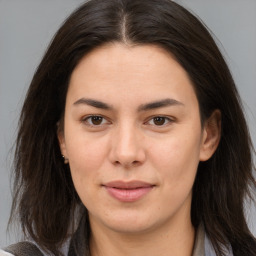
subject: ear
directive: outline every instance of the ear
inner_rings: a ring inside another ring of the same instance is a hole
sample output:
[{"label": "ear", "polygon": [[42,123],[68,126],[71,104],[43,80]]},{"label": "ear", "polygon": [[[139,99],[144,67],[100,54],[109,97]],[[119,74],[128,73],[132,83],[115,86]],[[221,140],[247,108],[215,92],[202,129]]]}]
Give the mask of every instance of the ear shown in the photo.
[{"label": "ear", "polygon": [[213,155],[217,148],[219,144],[221,136],[221,114],[220,110],[215,110],[212,114],[206,121],[203,128],[203,132],[201,144],[200,155],[200,161],[206,161],[211,158],[212,154]]},{"label": "ear", "polygon": [[67,155],[66,146],[65,140],[64,131],[59,122],[57,124],[57,135],[59,143],[60,150],[62,155],[63,155],[65,159],[67,159]]}]

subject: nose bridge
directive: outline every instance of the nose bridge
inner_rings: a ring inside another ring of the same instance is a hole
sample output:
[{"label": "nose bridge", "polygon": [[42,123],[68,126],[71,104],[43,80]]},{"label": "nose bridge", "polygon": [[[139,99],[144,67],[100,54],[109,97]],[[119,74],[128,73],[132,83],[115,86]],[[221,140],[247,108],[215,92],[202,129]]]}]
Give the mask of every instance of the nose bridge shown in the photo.
[{"label": "nose bridge", "polygon": [[143,162],[145,158],[145,154],[143,144],[143,137],[138,127],[134,123],[127,121],[123,121],[125,122],[121,122],[117,125],[116,130],[113,134],[112,143],[112,158],[115,163],[118,163],[122,165],[130,165],[136,163],[136,164],[141,163]]}]

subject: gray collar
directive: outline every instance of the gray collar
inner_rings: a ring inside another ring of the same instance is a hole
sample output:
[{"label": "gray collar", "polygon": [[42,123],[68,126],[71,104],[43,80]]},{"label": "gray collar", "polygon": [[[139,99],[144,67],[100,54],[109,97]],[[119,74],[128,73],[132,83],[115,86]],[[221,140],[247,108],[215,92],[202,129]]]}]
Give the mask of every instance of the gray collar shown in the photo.
[{"label": "gray collar", "polygon": [[206,256],[205,253],[205,233],[204,228],[202,224],[200,224],[197,229],[195,241],[193,252],[192,256]]},{"label": "gray collar", "polygon": [[[211,242],[207,236],[205,232],[204,225],[201,223],[198,227],[197,229],[194,247],[192,256],[216,256],[216,255],[215,251]],[[228,248],[223,248],[224,255],[227,256],[233,256],[233,254],[231,246],[229,244]]]}]

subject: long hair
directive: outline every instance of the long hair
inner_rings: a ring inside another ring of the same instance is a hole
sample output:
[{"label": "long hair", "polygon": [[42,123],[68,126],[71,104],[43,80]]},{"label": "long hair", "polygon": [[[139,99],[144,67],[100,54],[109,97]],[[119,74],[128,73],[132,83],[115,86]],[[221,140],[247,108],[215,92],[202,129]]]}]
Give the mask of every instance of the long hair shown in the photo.
[{"label": "long hair", "polygon": [[172,55],[186,71],[194,87],[199,104],[202,124],[216,108],[222,112],[222,127],[220,144],[210,160],[200,163],[193,189],[191,217],[195,229],[202,222],[218,256],[223,255],[223,247],[230,245],[235,256],[256,256],[256,242],[249,230],[245,219],[243,205],[245,197],[249,195],[250,187],[255,188],[256,184],[253,178],[252,145],[237,90],[227,65],[209,32],[195,16],[171,0],[92,0],[85,3],[72,14],[64,23],[56,34],[35,73],[29,88],[21,113],[15,153],[15,168],[14,197],[11,219],[17,212],[24,233],[33,239],[43,248],[56,255],[60,255],[59,248],[68,236],[70,227],[75,220],[75,209],[83,206],[75,190],[68,165],[64,165],[57,138],[57,124],[63,117],[67,90],[72,72],[83,56],[97,47],[110,42],[119,42],[130,45],[139,45],[150,44],[160,46]]}]

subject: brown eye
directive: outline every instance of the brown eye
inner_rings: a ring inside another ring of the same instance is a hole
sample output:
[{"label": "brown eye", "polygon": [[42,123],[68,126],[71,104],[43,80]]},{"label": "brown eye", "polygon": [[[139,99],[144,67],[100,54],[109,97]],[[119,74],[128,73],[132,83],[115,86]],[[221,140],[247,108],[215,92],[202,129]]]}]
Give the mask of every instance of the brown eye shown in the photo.
[{"label": "brown eye", "polygon": [[173,119],[170,118],[165,116],[157,116],[153,117],[146,123],[152,126],[165,126],[173,122]]},{"label": "brown eye", "polygon": [[95,125],[100,125],[102,122],[103,118],[100,116],[92,116],[91,119],[92,124]]},{"label": "brown eye", "polygon": [[166,121],[166,118],[164,117],[154,117],[153,120],[154,124],[158,126],[164,125]]},{"label": "brown eye", "polygon": [[84,119],[83,122],[91,126],[99,126],[107,123],[107,121],[104,117],[100,116],[96,116],[96,115],[94,116],[89,116]]}]

